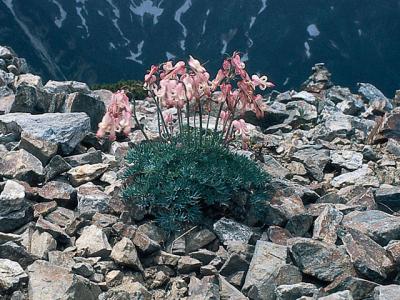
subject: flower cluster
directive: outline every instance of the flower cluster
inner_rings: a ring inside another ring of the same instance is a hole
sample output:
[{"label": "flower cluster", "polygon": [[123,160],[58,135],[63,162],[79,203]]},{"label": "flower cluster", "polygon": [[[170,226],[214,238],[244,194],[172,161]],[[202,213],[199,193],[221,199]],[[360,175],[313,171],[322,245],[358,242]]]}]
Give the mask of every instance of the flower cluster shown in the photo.
[{"label": "flower cluster", "polygon": [[98,126],[97,136],[102,137],[109,133],[109,139],[113,141],[116,139],[116,133],[122,133],[126,135],[130,133],[132,126],[132,113],[129,101],[129,99],[123,90],[122,91],[118,91],[112,95],[112,99],[102,120]]},{"label": "flower cluster", "polygon": [[[169,61],[157,66],[153,65],[144,79],[144,87],[149,93],[150,98],[155,101],[159,110],[159,115],[162,117],[161,109],[175,107],[180,115],[185,106],[187,119],[189,114],[189,107],[195,107],[195,113],[198,111],[201,123],[203,111],[211,112],[210,108],[213,103],[220,107],[220,113],[217,117],[217,125],[220,118],[225,132],[226,133],[225,140],[229,140],[235,134],[241,136],[244,141],[248,141],[248,132],[245,121],[242,119],[237,120],[237,115],[249,110],[254,111],[257,117],[262,117],[264,112],[264,105],[261,94],[255,94],[256,88],[263,90],[274,86],[266,76],[250,75],[246,72],[244,63],[241,59],[239,53],[235,52],[232,56],[224,60],[221,68],[214,79],[210,81],[210,75],[202,64],[196,59],[191,56],[187,64],[183,61],[179,61],[175,64]],[[183,119],[178,115],[178,121]]]}]

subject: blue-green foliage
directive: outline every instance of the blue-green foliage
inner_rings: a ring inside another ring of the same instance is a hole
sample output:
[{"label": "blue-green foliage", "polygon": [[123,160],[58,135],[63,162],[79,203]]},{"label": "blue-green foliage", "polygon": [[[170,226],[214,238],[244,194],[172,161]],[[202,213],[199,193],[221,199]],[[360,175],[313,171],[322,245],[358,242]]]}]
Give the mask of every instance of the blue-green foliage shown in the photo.
[{"label": "blue-green foliage", "polygon": [[[241,220],[245,219],[249,214],[262,214],[267,195],[265,187],[270,177],[256,163],[245,157],[231,152],[223,145],[219,139],[211,136],[203,137],[200,144],[197,132],[181,133],[170,142],[158,141],[147,142],[136,146],[130,150],[126,158],[129,166],[125,174],[126,186],[123,195],[127,203],[136,203],[148,210],[163,228],[171,232],[179,229],[188,224],[200,224],[212,214],[216,217],[223,215]],[[243,196],[241,201],[235,200],[239,194]]]}]

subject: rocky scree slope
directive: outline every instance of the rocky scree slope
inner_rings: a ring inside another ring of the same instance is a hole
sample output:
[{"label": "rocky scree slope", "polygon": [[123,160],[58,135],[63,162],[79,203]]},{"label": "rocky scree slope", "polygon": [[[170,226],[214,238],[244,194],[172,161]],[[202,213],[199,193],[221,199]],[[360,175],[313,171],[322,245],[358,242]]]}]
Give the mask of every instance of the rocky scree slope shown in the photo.
[{"label": "rocky scree slope", "polygon": [[[273,177],[270,188],[274,195],[268,205],[267,226],[262,228],[225,218],[218,220],[209,227],[195,227],[183,234],[169,237],[137,207],[129,212],[119,196],[122,184],[118,176],[124,168],[123,157],[130,146],[143,140],[140,130],[134,130],[127,139],[111,143],[97,139],[93,133],[112,93],[104,90],[91,91],[86,84],[72,81],[50,81],[43,85],[41,77],[26,73],[26,63],[7,47],[0,47],[0,142],[0,299],[29,299],[33,300],[74,299],[211,299],[396,299],[400,291],[400,189],[399,185],[400,143],[400,91],[394,99],[388,99],[373,85],[361,84],[357,93],[332,84],[328,70],[321,64],[315,66],[312,74],[299,91],[289,91],[271,96],[264,120],[257,120],[250,114],[245,119],[255,124],[251,127],[252,149],[241,153],[257,160]],[[141,101],[137,108],[140,119],[149,136],[156,136],[156,109],[147,102]]]}]

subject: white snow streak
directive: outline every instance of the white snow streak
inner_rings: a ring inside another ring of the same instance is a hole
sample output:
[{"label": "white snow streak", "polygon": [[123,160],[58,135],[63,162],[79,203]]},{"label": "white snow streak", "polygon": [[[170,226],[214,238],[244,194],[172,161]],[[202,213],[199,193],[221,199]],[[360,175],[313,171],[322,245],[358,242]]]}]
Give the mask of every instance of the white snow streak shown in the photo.
[{"label": "white snow streak", "polygon": [[158,23],[158,19],[162,14],[164,10],[164,9],[160,8],[161,3],[162,5],[162,0],[158,5],[158,6],[154,5],[153,1],[149,0],[145,0],[138,6],[137,7],[133,1],[132,1],[130,6],[130,10],[136,15],[140,16],[142,20],[142,25],[143,23],[143,18],[145,14],[149,14],[149,15],[153,16],[153,25],[155,25]]},{"label": "white snow streak", "polygon": [[61,28],[64,20],[66,19],[67,14],[66,12],[58,1],[54,0],[51,1],[58,7],[60,14],[60,16],[55,18],[54,23],[55,21],[55,25],[59,28]]},{"label": "white snow streak", "polygon": [[262,6],[258,12],[258,15],[262,13],[267,7],[267,0],[261,0],[262,4]]},{"label": "white snow streak", "polygon": [[130,49],[130,56],[126,57],[127,60],[131,60],[140,64],[143,64],[143,61],[138,59],[142,54],[143,44],[144,46],[144,40],[142,40],[137,46],[137,52],[132,52]]},{"label": "white snow streak", "polygon": [[180,45],[182,50],[185,51],[186,47],[185,46],[185,40],[187,36],[187,29],[184,25],[181,20],[182,15],[186,13],[190,8],[192,5],[192,1],[190,0],[185,0],[185,1],[182,6],[177,9],[175,13],[174,19],[182,28],[182,33],[185,39],[180,41]]},{"label": "white snow streak", "polygon": [[168,60],[172,60],[176,58],[176,55],[173,54],[169,52],[166,52],[167,61]]},{"label": "white snow streak", "polygon": [[312,37],[318,37],[320,35],[320,31],[319,30],[315,24],[311,24],[307,27],[307,31],[311,38]]},{"label": "white snow streak", "polygon": [[208,9],[206,13],[206,16],[203,23],[202,30],[202,34],[203,36],[206,30],[207,19],[210,13],[210,9]]},{"label": "white snow streak", "polygon": [[120,18],[120,12],[118,8],[114,3],[113,0],[106,0],[108,4],[112,7],[114,15],[118,18]]},{"label": "white snow streak", "polygon": [[306,54],[309,59],[311,57],[310,46],[308,42],[305,42],[304,45]]}]

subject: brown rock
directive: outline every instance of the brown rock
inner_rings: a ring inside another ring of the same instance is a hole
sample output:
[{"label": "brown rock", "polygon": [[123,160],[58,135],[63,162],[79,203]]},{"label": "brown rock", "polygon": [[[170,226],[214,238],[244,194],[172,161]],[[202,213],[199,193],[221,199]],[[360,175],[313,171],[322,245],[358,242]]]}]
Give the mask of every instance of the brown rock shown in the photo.
[{"label": "brown rock", "polygon": [[337,238],[337,234],[336,232],[341,221],[343,217],[343,213],[342,213],[333,206],[325,206],[325,208],[318,218],[316,219],[314,223],[313,238],[331,244],[335,244]]}]

